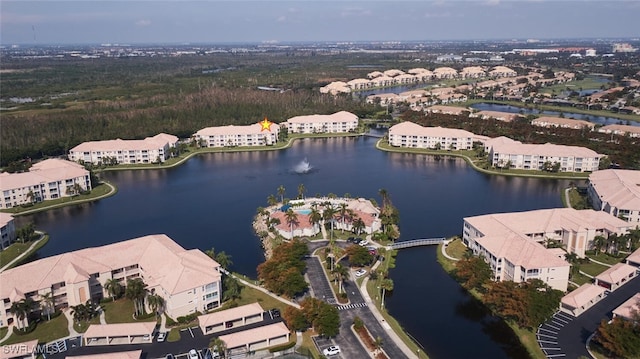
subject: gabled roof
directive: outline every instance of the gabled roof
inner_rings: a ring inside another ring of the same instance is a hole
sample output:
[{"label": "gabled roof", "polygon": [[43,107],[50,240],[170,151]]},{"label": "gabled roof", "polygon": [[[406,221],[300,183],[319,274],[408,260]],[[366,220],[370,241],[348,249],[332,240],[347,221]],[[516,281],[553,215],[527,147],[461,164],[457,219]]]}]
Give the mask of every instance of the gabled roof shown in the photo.
[{"label": "gabled roof", "polygon": [[589,180],[591,185],[596,191],[602,202],[610,203],[608,204],[619,209],[640,210],[640,171],[634,170],[626,170],[608,169],[595,172],[589,175]]},{"label": "gabled roof", "polygon": [[605,288],[589,283],[583,285],[571,292],[564,296],[561,300],[562,303],[567,305],[573,308],[580,308],[586,305],[595,298],[604,294]]},{"label": "gabled roof", "polygon": [[623,278],[627,278],[637,270],[637,268],[633,266],[623,263],[619,263],[614,265],[608,269],[597,276],[596,277],[597,280],[600,281],[613,284],[614,283],[619,283]]},{"label": "gabled roof", "polygon": [[89,172],[80,164],[70,161],[58,159],[47,159],[33,165],[28,172],[16,173],[12,173],[4,172],[0,173],[0,191],[39,185],[62,180],[88,176]]},{"label": "gabled roof", "polygon": [[259,315],[265,311],[258,302],[249,304],[207,314],[198,316],[198,320],[200,327],[205,327],[224,323],[230,321],[232,321],[247,317]]}]

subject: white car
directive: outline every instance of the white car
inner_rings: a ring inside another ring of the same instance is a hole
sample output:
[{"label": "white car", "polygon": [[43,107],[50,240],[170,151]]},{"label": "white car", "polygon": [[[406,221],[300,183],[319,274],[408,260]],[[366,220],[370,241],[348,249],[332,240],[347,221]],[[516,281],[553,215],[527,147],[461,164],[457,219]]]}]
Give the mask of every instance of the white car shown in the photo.
[{"label": "white car", "polygon": [[356,277],[360,277],[364,276],[367,272],[367,271],[363,269],[360,269],[356,271],[355,274]]},{"label": "white car", "polygon": [[199,357],[198,353],[195,349],[191,349],[188,354],[188,358],[191,359],[199,359]]},{"label": "white car", "polygon": [[335,345],[336,346],[331,346],[323,350],[323,355],[327,356],[331,356],[336,355],[340,353],[340,349],[339,346]]},{"label": "white car", "polygon": [[157,338],[157,342],[164,342],[166,338],[166,334],[168,333],[164,332],[159,332]]},{"label": "white car", "polygon": [[365,239],[366,240],[361,241],[359,244],[359,245],[364,247],[368,245],[369,243],[369,241]]}]

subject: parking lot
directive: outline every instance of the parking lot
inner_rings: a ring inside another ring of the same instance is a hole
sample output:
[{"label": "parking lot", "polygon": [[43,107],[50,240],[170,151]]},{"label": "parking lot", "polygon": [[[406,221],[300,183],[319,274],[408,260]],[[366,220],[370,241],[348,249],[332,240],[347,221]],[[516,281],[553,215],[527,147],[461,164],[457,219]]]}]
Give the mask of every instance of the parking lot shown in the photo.
[{"label": "parking lot", "polygon": [[547,358],[565,357],[566,354],[563,351],[558,342],[558,335],[561,329],[575,318],[563,312],[557,312],[552,318],[537,328],[536,337],[537,341]]},{"label": "parking lot", "polygon": [[[313,340],[316,346],[320,353],[323,353],[323,351],[331,346],[336,345],[334,341],[334,340],[323,337],[318,336],[314,336]],[[332,356],[331,358],[343,358],[342,353],[340,353],[340,354]]]},{"label": "parking lot", "polygon": [[332,290],[328,281],[323,271],[322,265],[320,262],[319,258],[311,256],[313,257],[306,258],[305,261],[307,265],[307,274],[312,284],[312,289],[315,297],[323,300],[330,304],[335,304],[337,303]]}]

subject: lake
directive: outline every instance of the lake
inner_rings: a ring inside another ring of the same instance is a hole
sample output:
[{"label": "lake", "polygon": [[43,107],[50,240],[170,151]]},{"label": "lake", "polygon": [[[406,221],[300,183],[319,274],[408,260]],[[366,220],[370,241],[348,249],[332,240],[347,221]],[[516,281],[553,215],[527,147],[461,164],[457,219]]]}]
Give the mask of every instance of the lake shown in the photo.
[{"label": "lake", "polygon": [[[491,176],[476,172],[461,159],[384,152],[375,149],[375,137],[340,137],[327,139],[307,139],[295,141],[291,148],[279,151],[200,154],[177,168],[147,171],[117,171],[104,173],[104,177],[119,187],[116,195],[93,203],[52,210],[28,216],[18,217],[17,226],[32,220],[38,229],[46,231],[51,235],[50,243],[39,252],[39,256],[48,256],[87,247],[106,244],[154,233],[165,233],[186,248],[214,249],[232,254],[232,270],[255,277],[257,265],[264,260],[259,241],[252,231],[251,222],[258,206],[266,206],[266,198],[282,184],[286,189],[286,197],[296,197],[298,184],[304,184],[308,195],[336,193],[375,199],[380,203],[379,189],[386,189],[400,214],[401,240],[461,234],[463,217],[495,212],[518,211],[562,206],[560,194],[570,181]],[[432,358],[519,358],[527,355],[503,324],[474,301],[442,269],[436,261],[436,246],[400,250],[396,268],[389,273],[396,286],[386,303],[389,311],[415,339],[421,343]],[[313,168],[308,174],[297,174],[293,169],[306,158]]]}]

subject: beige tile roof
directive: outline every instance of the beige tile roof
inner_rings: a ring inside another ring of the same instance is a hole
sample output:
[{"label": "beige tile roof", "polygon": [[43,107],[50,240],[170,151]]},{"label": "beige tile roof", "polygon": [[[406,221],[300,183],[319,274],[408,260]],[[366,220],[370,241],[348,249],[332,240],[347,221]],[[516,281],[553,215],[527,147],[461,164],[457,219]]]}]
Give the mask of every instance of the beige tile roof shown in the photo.
[{"label": "beige tile roof", "polygon": [[617,283],[624,278],[627,278],[637,270],[637,268],[633,266],[623,263],[617,263],[608,269],[597,276],[596,275],[596,280],[608,283]]},{"label": "beige tile roof", "polygon": [[5,226],[11,221],[14,219],[13,215],[7,213],[1,212],[0,213],[0,227],[4,227]]},{"label": "beige tile roof", "polygon": [[84,334],[85,339],[86,338],[119,337],[128,335],[135,336],[151,335],[156,327],[156,321],[149,322],[120,323],[116,324],[91,324]]},{"label": "beige tile roof", "polygon": [[247,344],[259,342],[264,340],[281,336],[288,334],[289,331],[283,322],[273,324],[264,326],[235,333],[221,336],[218,338],[224,341],[228,349],[231,349],[247,345]]},{"label": "beige tile roof", "polygon": [[636,293],[633,297],[630,298],[618,307],[613,310],[613,314],[627,319],[632,319],[633,311],[637,314],[640,310],[640,293]]},{"label": "beige tile roof", "polygon": [[509,122],[515,119],[518,115],[518,114],[504,112],[494,111],[488,111],[484,110],[474,113],[473,112],[473,117],[488,118],[493,118],[499,120],[506,121],[504,122]]},{"label": "beige tile roof", "polygon": [[471,132],[459,129],[454,129],[439,127],[424,127],[408,121],[392,126],[389,130],[389,135],[395,135],[399,136],[403,135],[431,137],[463,138],[473,138],[476,136]]},{"label": "beige tile roof", "polygon": [[309,123],[332,122],[346,122],[357,121],[358,117],[356,115],[346,111],[342,111],[329,115],[317,115],[298,116],[291,118],[286,121],[288,123]]},{"label": "beige tile roof", "polygon": [[142,354],[142,350],[125,351],[121,352],[104,353],[83,355],[73,356],[66,356],[67,359],[139,359]]},{"label": "beige tile roof", "polygon": [[524,144],[518,141],[512,140],[502,136],[495,139],[490,140],[485,143],[486,147],[493,148],[494,153],[504,154],[527,155],[531,155],[553,157],[582,157],[586,158],[598,157],[602,156],[590,149],[585,147],[575,146],[558,145],[549,143],[543,144]]},{"label": "beige tile roof", "polygon": [[589,180],[591,185],[596,191],[602,202],[606,202],[617,208],[621,209],[640,210],[640,171],[632,170],[607,169],[595,172],[589,175]]},{"label": "beige tile roof", "polygon": [[574,308],[580,308],[586,305],[595,298],[604,294],[605,288],[589,283],[583,285],[571,292],[564,296],[561,300],[562,303]]},{"label": "beige tile roof", "polygon": [[198,316],[199,327],[206,327],[240,319],[244,317],[259,315],[265,311],[259,303],[252,303],[249,304],[229,309]]},{"label": "beige tile roof", "polygon": [[450,67],[439,67],[435,69],[434,70],[433,72],[436,76],[441,75],[447,74],[450,75],[457,75],[458,71]]},{"label": "beige tile roof", "polygon": [[485,236],[474,240],[498,258],[504,258],[515,265],[518,265],[528,269],[555,267],[566,267],[570,265],[566,260],[560,258],[555,254],[548,251],[545,247],[538,243],[524,238],[514,233],[504,236]]},{"label": "beige tile roof", "polygon": [[83,166],[75,162],[58,159],[48,159],[33,165],[28,172],[16,173],[10,173],[4,172],[0,173],[0,191],[15,189],[38,185],[42,183],[46,184],[50,182],[87,176],[89,173]]},{"label": "beige tile roof", "polygon": [[626,258],[627,261],[632,262],[638,265],[640,265],[640,248],[639,248],[632,253]]},{"label": "beige tile roof", "polygon": [[228,135],[256,135],[272,133],[278,130],[280,125],[275,123],[271,123],[269,130],[262,130],[262,125],[259,123],[249,125],[241,126],[232,125],[211,127],[203,128],[194,134],[202,137]]},{"label": "beige tile roof", "polygon": [[612,133],[610,132],[617,133],[623,133],[640,134],[640,126],[621,125],[615,124],[611,124],[613,125],[607,125],[602,127],[598,129],[599,132]]},{"label": "beige tile roof", "polygon": [[531,121],[531,124],[539,126],[543,126],[547,127],[554,126],[566,127],[577,128],[583,127],[594,128],[596,124],[589,121],[557,117],[543,116],[535,119]]},{"label": "beige tile roof", "polygon": [[23,356],[27,356],[34,352],[35,348],[38,344],[38,339],[28,341],[14,344],[10,345],[7,345],[0,347],[0,359],[8,359],[17,357],[21,355]]},{"label": "beige tile roof", "polygon": [[470,112],[470,109],[462,107],[450,106],[436,105],[425,108],[427,112],[432,112],[445,113],[458,115],[461,114],[466,111],[466,112]]},{"label": "beige tile roof", "polygon": [[151,287],[159,285],[170,294],[180,293],[192,288],[219,281],[221,276],[217,269],[219,265],[198,249],[186,250],[164,234],[156,234],[137,238],[99,247],[88,248],[41,259],[10,269],[0,273],[0,298],[7,298],[13,290],[25,293],[37,290],[50,288],[52,284],[69,280],[73,282],[87,274],[107,272],[138,263],[144,270],[145,282]]},{"label": "beige tile roof", "polygon": [[91,141],[82,143],[70,150],[70,152],[80,152],[103,151],[128,150],[156,150],[165,146],[167,143],[174,144],[178,141],[178,137],[171,135],[162,133],[155,136],[146,138],[141,140],[124,140],[120,139],[99,141]]},{"label": "beige tile roof", "polygon": [[[300,213],[296,213],[297,217],[297,223],[293,223],[293,227],[294,231],[297,230],[309,229],[314,228],[310,221],[310,216],[306,214]],[[285,212],[277,211],[273,213],[272,212],[271,217],[280,220],[280,224],[276,225],[276,228],[283,231],[291,231],[291,225],[287,222]]]}]

